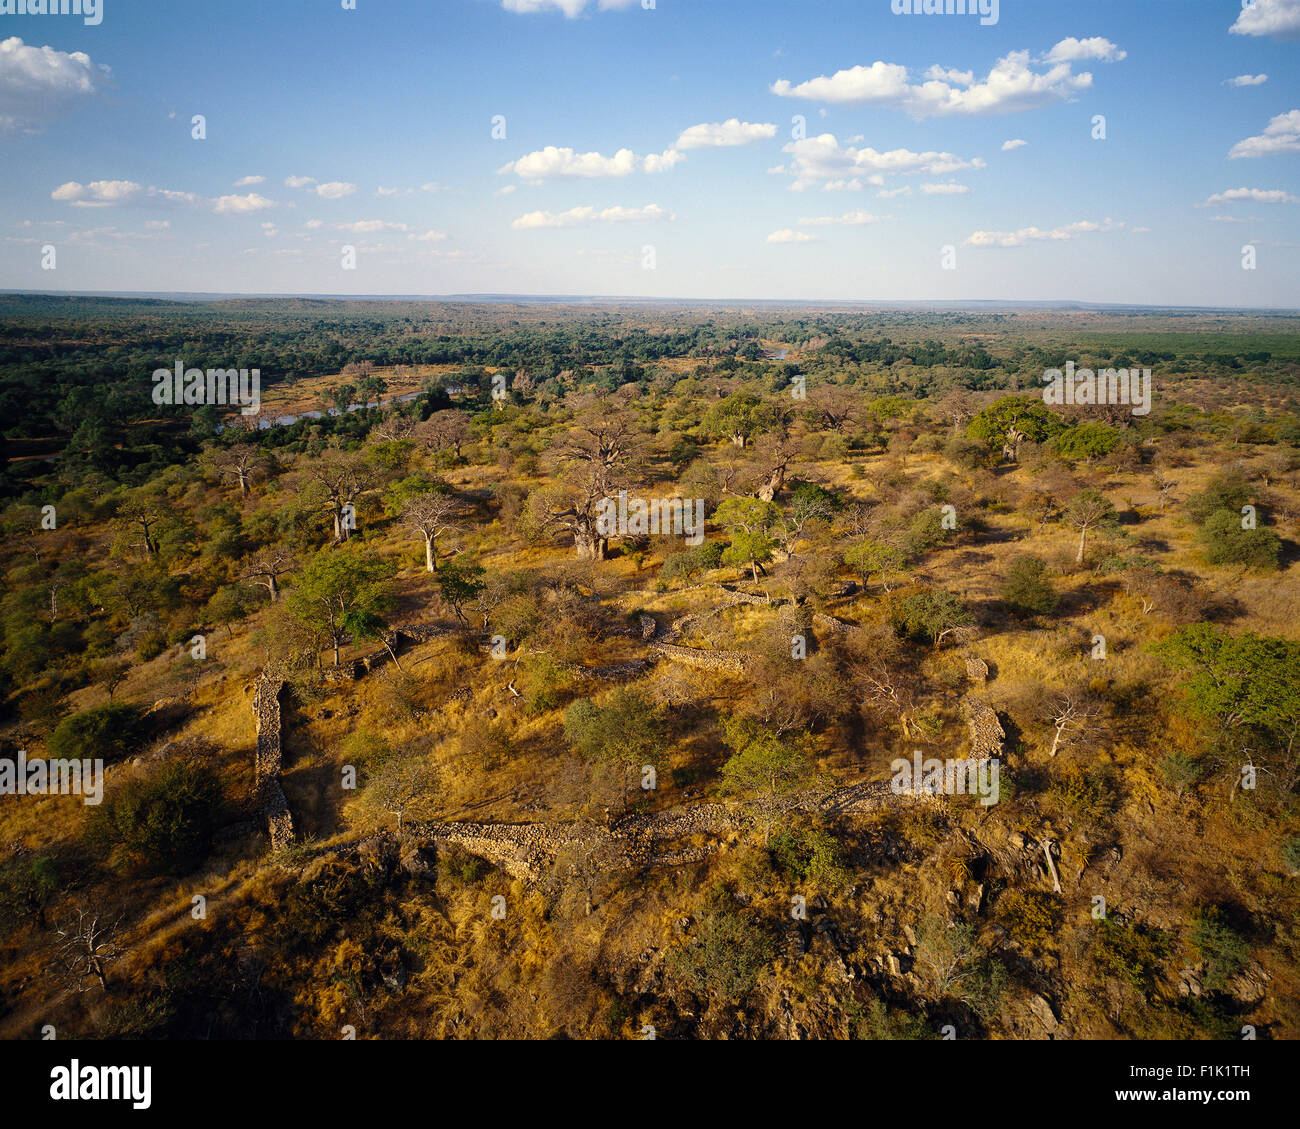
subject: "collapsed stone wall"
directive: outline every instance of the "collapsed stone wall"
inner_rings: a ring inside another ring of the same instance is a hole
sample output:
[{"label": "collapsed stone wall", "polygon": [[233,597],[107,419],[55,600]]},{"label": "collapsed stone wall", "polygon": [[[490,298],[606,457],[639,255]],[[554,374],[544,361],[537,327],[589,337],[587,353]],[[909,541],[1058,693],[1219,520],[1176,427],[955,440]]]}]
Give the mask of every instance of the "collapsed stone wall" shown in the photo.
[{"label": "collapsed stone wall", "polygon": [[971,742],[971,756],[975,759],[1001,758],[1004,752],[1005,732],[995,711],[982,699],[971,697],[964,700],[964,708],[966,713]]},{"label": "collapsed stone wall", "polygon": [[255,791],[256,803],[267,821],[272,850],[277,850],[292,843],[294,839],[293,821],[280,780],[282,765],[282,715],[280,698],[284,685],[283,680],[264,672],[257,679],[253,702],[257,739],[255,759]]}]

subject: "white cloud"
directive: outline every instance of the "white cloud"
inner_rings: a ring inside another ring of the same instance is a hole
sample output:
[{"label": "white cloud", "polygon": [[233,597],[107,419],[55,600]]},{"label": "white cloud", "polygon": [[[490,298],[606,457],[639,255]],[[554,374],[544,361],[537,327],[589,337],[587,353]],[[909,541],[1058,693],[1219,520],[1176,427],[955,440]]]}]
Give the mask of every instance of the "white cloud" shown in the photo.
[{"label": "white cloud", "polygon": [[316,185],[315,191],[319,198],[330,200],[338,199],[355,194],[357,190],[357,185],[351,183],[334,181]]},{"label": "white cloud", "polygon": [[862,210],[854,210],[837,217],[833,216],[802,218],[798,221],[798,226],[863,226],[879,223],[881,218]]},{"label": "white cloud", "polygon": [[409,230],[408,224],[376,220],[350,222],[334,224],[336,230],[345,231],[355,234],[367,234],[384,231],[392,231],[405,232]]},{"label": "white cloud", "polygon": [[428,243],[441,242],[447,239],[446,234],[433,229],[430,229],[422,233],[413,233],[408,235],[408,239]]},{"label": "white cloud", "polygon": [[441,184],[435,181],[430,181],[421,185],[421,191],[433,193],[444,192],[449,192],[454,191],[449,187]]},{"label": "white cloud", "polygon": [[1030,143],[1022,139],[1012,139],[1004,142],[1001,147],[1003,152],[1012,151],[1026,146]]},{"label": "white cloud", "polygon": [[100,180],[85,185],[75,181],[69,181],[53,190],[51,199],[80,207],[98,207],[115,206],[136,201],[143,192],[143,186],[136,182],[120,180],[110,181]]},{"label": "white cloud", "polygon": [[576,153],[572,148],[548,146],[506,164],[496,171],[500,174],[514,173],[525,181],[538,182],[553,179],[588,179],[625,177],[639,171],[650,173],[665,171],[685,158],[675,150],[669,148],[664,154],[639,157],[629,149],[620,149],[610,158],[598,152]]},{"label": "white cloud", "polygon": [[137,182],[121,180],[111,181],[100,180],[84,184],[71,180],[53,190],[51,199],[77,207],[105,207],[132,206],[210,209],[216,214],[241,214],[263,210],[274,206],[274,202],[254,193],[243,195],[225,195],[212,200],[190,192],[153,187],[145,188]]},{"label": "white cloud", "polygon": [[971,190],[969,186],[953,183],[925,183],[920,186],[920,191],[925,195],[962,195],[969,194]]},{"label": "white cloud", "polygon": [[512,194],[517,191],[517,185],[513,184],[508,184],[496,190],[494,195],[501,196],[507,196]]},{"label": "white cloud", "polygon": [[1225,81],[1224,85],[1229,85],[1235,87],[1248,87],[1261,85],[1268,80],[1268,74],[1260,74],[1256,75],[1244,74]]},{"label": "white cloud", "polygon": [[1044,57],[1044,62],[1055,63],[1094,60],[1105,62],[1117,62],[1127,58],[1127,53],[1105,38],[1097,37],[1081,40],[1074,37],[1067,37],[1056,44]]},{"label": "white cloud", "polygon": [[512,227],[519,230],[543,228],[564,228],[585,227],[606,223],[628,223],[665,222],[675,220],[676,216],[658,205],[653,204],[640,208],[612,207],[601,210],[590,206],[576,207],[560,213],[536,211],[524,215],[513,221]]},{"label": "white cloud", "polygon": [[400,189],[393,187],[378,186],[376,190],[376,196],[383,198],[402,197],[407,197],[413,194],[413,189]]},{"label": "white cloud", "polygon": [[267,177],[259,175],[245,176],[234,182],[233,187],[239,188],[242,187],[253,187],[264,183]]},{"label": "white cloud", "polygon": [[1268,36],[1285,40],[1300,40],[1300,0],[1255,0],[1248,6],[1243,6],[1235,22],[1229,30],[1234,34],[1250,36]]},{"label": "white cloud", "polygon": [[777,134],[777,126],[772,124],[741,122],[735,117],[721,123],[702,123],[684,130],[675,144],[674,149],[685,150],[742,146],[753,142],[772,139]]},{"label": "white cloud", "polygon": [[166,220],[150,220],[145,223],[144,228],[155,231],[164,231],[169,229],[171,225],[170,221]]},{"label": "white cloud", "polygon": [[275,237],[279,234],[279,230],[274,222],[266,221],[261,223],[261,228],[265,236],[269,238]]},{"label": "white cloud", "polygon": [[1034,71],[1029,51],[1013,51],[996,62],[985,79],[976,82],[973,73],[930,67],[923,84],[910,83],[908,67],[877,61],[870,66],[857,66],[796,84],[782,78],[769,87],[778,96],[808,99],[822,102],[869,104],[903,110],[918,118],[934,116],[991,115],[1020,112],[1068,99],[1092,86],[1091,73],[1072,73],[1072,58],[1094,58],[1105,62],[1125,57],[1110,41],[1100,39],[1080,41],[1067,38],[1049,51],[1048,70]]},{"label": "white cloud", "polygon": [[324,227],[324,222],[318,219],[314,219],[305,222],[303,226],[309,230],[318,230]]},{"label": "white cloud", "polygon": [[274,202],[256,193],[250,193],[242,196],[236,195],[226,195],[218,198],[213,209],[216,214],[244,214],[263,210],[274,207]]},{"label": "white cloud", "polygon": [[285,178],[284,186],[295,189],[305,188],[316,183],[315,178],[310,177],[290,176]]},{"label": "white cloud", "polygon": [[1007,248],[1023,246],[1029,243],[1045,241],[1069,241],[1082,234],[1111,232],[1125,229],[1125,224],[1106,219],[1100,223],[1089,221],[1080,221],[1046,231],[1035,227],[1027,227],[1014,232],[999,232],[977,231],[964,241],[967,246],[987,248],[992,247]]},{"label": "white cloud", "polygon": [[1252,158],[1288,153],[1300,152],[1300,110],[1293,110],[1273,117],[1263,134],[1248,138],[1234,145],[1228,154],[1229,159]]},{"label": "white cloud", "polygon": [[912,196],[912,190],[910,186],[905,185],[894,189],[882,190],[876,194],[879,198],[888,199],[898,196]]},{"label": "white cloud", "polygon": [[792,229],[783,229],[767,235],[766,242],[775,244],[788,243],[807,243],[820,241],[815,237],[805,232],[799,232]]},{"label": "white cloud", "polygon": [[107,83],[110,71],[106,66],[96,64],[83,52],[65,53],[48,46],[38,47],[24,44],[21,38],[14,36],[0,40],[0,135],[38,132],[51,120],[70,110],[79,102],[101,91]]},{"label": "white cloud", "polygon": [[1200,207],[1206,207],[1238,201],[1248,201],[1256,203],[1293,203],[1300,202],[1300,198],[1279,189],[1269,190],[1242,187],[1215,194],[1209,197]]},{"label": "white cloud", "polygon": [[985,168],[986,162],[978,158],[967,160],[946,152],[930,151],[919,153],[904,149],[880,152],[872,148],[841,147],[833,133],[787,143],[783,151],[792,154],[791,171],[796,177],[794,189],[802,190],[819,182],[829,182],[824,186],[860,190],[864,182],[883,188],[883,176],[914,174],[938,176],[964,170]]},{"label": "white cloud", "polygon": [[[591,5],[594,0],[502,0],[502,8],[509,12],[524,14],[552,12],[561,12],[568,18],[575,18]],[[596,7],[602,11],[627,9],[638,3],[638,0],[596,0]]]}]

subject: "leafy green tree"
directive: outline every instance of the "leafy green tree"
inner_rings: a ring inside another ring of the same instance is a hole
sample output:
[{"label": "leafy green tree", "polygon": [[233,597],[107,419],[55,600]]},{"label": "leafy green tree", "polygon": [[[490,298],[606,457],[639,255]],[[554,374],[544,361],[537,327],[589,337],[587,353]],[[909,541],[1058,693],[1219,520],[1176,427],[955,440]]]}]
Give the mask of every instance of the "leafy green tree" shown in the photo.
[{"label": "leafy green tree", "polygon": [[1033,615],[1046,615],[1055,610],[1059,603],[1059,596],[1047,576],[1047,562],[1032,556],[1020,556],[1011,561],[1002,591],[1003,599],[1016,611]]},{"label": "leafy green tree", "polygon": [[482,567],[471,563],[463,563],[457,558],[445,564],[437,574],[437,585],[440,597],[453,611],[463,627],[468,627],[468,620],[464,612],[465,607],[474,602],[485,589],[484,577],[485,571]]},{"label": "leafy green tree", "polygon": [[1067,424],[1046,406],[1040,398],[1011,396],[1002,398],[978,413],[968,426],[968,436],[993,450],[1001,447],[1005,456],[1014,462],[1018,457],[1020,444],[1026,440],[1036,443],[1044,443],[1065,431]]},{"label": "leafy green tree", "polygon": [[811,767],[806,756],[792,740],[778,735],[748,719],[733,718],[724,723],[725,740],[735,751],[722,768],[723,790],[728,793],[745,797],[763,824],[765,845],[774,824],[797,805],[799,790],[810,783]]},{"label": "leafy green tree", "polygon": [[901,549],[892,545],[867,539],[852,545],[845,553],[845,562],[862,576],[864,589],[868,585],[872,576],[879,576],[888,588],[889,578],[903,572],[908,562],[908,555]]},{"label": "leafy green tree", "polygon": [[970,626],[974,618],[957,595],[940,589],[932,589],[910,595],[903,599],[894,613],[894,626],[900,635],[932,641],[937,652],[945,638]]},{"label": "leafy green tree", "polygon": [[612,692],[602,705],[584,698],[573,702],[564,713],[565,736],[575,749],[588,760],[617,768],[622,776],[624,811],[627,805],[627,775],[638,773],[646,764],[652,764],[663,748],[664,725],[659,710],[650,700],[634,690],[619,688]]},{"label": "leafy green tree", "polygon": [[743,391],[734,393],[713,405],[705,415],[702,425],[703,430],[706,435],[728,439],[734,446],[743,447],[758,435],[773,428],[779,421],[779,413],[776,408],[753,393]]},{"label": "leafy green tree", "polygon": [[1259,527],[1249,528],[1243,526],[1242,516],[1237,512],[1226,510],[1216,510],[1206,519],[1198,535],[1205,548],[1205,560],[1212,565],[1240,566],[1253,571],[1272,571],[1278,568],[1283,545],[1280,537],[1271,529]]},{"label": "leafy green tree", "polygon": [[754,498],[732,497],[723,502],[715,513],[715,520],[729,532],[730,544],[721,557],[724,564],[750,568],[754,582],[758,581],[759,567],[770,560],[775,544],[772,531],[780,519],[780,510],[775,504]]},{"label": "leafy green tree", "polygon": [[299,574],[296,585],[286,598],[286,605],[293,616],[310,629],[333,651],[334,666],[338,667],[340,647],[349,638],[374,638],[386,625],[386,618],[396,603],[391,583],[394,568],[387,562],[371,556],[353,545],[335,551],[318,553]]},{"label": "leafy green tree", "polygon": [[1284,792],[1289,792],[1300,780],[1300,749],[1296,748],[1300,730],[1300,642],[1246,632],[1236,637],[1207,623],[1188,625],[1151,648],[1168,665],[1182,675],[1183,707],[1192,718],[1215,722],[1223,733],[1243,732],[1263,738],[1281,754],[1285,765]]},{"label": "leafy green tree", "polygon": [[1097,422],[1091,422],[1078,425],[1060,433],[1051,442],[1051,446],[1065,459],[1091,460],[1105,456],[1118,446],[1122,438],[1121,432],[1111,425]]},{"label": "leafy green tree", "polygon": [[1243,507],[1251,501],[1253,492],[1245,473],[1239,466],[1232,466],[1219,471],[1212,477],[1203,490],[1189,497],[1185,505],[1185,513],[1196,525],[1204,524],[1213,515],[1221,511],[1227,511],[1239,517]]}]

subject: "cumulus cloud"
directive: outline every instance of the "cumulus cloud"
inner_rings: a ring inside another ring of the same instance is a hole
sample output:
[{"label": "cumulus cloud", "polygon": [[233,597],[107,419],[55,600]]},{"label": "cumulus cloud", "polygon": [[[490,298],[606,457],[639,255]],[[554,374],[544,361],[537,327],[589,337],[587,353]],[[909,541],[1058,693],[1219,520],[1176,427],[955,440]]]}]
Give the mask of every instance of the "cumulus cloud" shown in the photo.
[{"label": "cumulus cloud", "polygon": [[1229,30],[1233,34],[1249,36],[1267,36],[1284,40],[1300,40],[1300,0],[1255,0],[1248,6],[1243,6],[1235,22]]},{"label": "cumulus cloud", "polygon": [[666,222],[674,221],[677,216],[658,205],[652,204],[641,208],[630,208],[618,206],[601,209],[590,206],[576,207],[563,212],[534,211],[519,217],[511,224],[514,229],[563,228],[590,227],[599,224],[624,223]]},{"label": "cumulus cloud", "polygon": [[284,186],[294,189],[302,189],[316,183],[315,178],[310,177],[294,176],[287,176],[284,182]]},{"label": "cumulus cloud", "polygon": [[880,218],[864,210],[855,210],[847,212],[840,216],[833,216],[802,218],[798,221],[798,226],[862,226],[880,223]]},{"label": "cumulus cloud", "polygon": [[24,44],[22,39],[15,36],[0,40],[0,135],[39,132],[51,120],[69,111],[81,102],[99,92],[107,85],[110,72],[106,66],[95,64],[85,52],[61,52],[49,46],[38,47]]},{"label": "cumulus cloud", "polygon": [[413,190],[409,188],[405,189],[401,189],[394,187],[386,187],[381,185],[376,188],[376,196],[384,198],[399,197],[406,197],[413,194]]},{"label": "cumulus cloud", "polygon": [[858,190],[867,184],[883,187],[885,176],[913,174],[939,176],[959,171],[985,168],[986,162],[978,158],[967,160],[947,152],[929,151],[917,153],[905,148],[882,152],[873,148],[841,147],[833,133],[787,143],[783,150],[792,156],[790,171],[796,178],[792,188],[799,190],[821,183],[824,188]]},{"label": "cumulus cloud", "polygon": [[578,153],[571,148],[548,146],[506,164],[496,171],[500,174],[514,173],[525,181],[538,182],[553,179],[589,179],[625,177],[639,171],[650,173],[666,171],[685,157],[672,148],[662,154],[639,157],[629,149],[620,149],[610,158],[598,152]]},{"label": "cumulus cloud", "polygon": [[788,243],[807,243],[820,241],[817,238],[805,232],[796,231],[792,229],[783,229],[767,235],[766,242],[775,244]]},{"label": "cumulus cloud", "polygon": [[125,206],[135,206],[209,209],[219,215],[257,212],[274,206],[274,202],[254,193],[243,195],[224,195],[214,199],[205,198],[195,193],[154,187],[146,188],[136,182],[124,180],[99,180],[85,184],[75,181],[67,182],[51,191],[51,199],[77,207],[97,208]]},{"label": "cumulus cloud", "polygon": [[1226,80],[1224,84],[1236,87],[1247,87],[1261,85],[1268,80],[1268,74],[1263,74],[1253,75],[1245,74]]},{"label": "cumulus cloud", "polygon": [[101,180],[84,184],[74,181],[67,182],[52,191],[51,199],[79,207],[98,207],[115,206],[132,202],[144,192],[143,186],[135,182],[123,180]]},{"label": "cumulus cloud", "polygon": [[1111,232],[1125,229],[1126,224],[1107,219],[1099,223],[1092,221],[1080,221],[1046,231],[1036,227],[1027,227],[1014,232],[976,231],[964,241],[966,246],[986,248],[1009,248],[1022,246],[1035,242],[1050,241],[1054,242],[1069,241],[1083,234]]},{"label": "cumulus cloud", "polygon": [[413,233],[407,236],[408,239],[428,243],[441,242],[447,239],[447,234],[433,229],[420,233]]},{"label": "cumulus cloud", "polygon": [[239,188],[242,187],[250,187],[260,185],[266,181],[266,177],[259,175],[249,175],[241,178],[234,183],[233,187]]},{"label": "cumulus cloud", "polygon": [[214,204],[213,211],[217,214],[245,214],[264,210],[275,206],[274,202],[256,193],[250,193],[245,195],[225,195],[218,198]]},{"label": "cumulus cloud", "polygon": [[1056,44],[1044,57],[1045,62],[1054,63],[1093,60],[1105,62],[1117,62],[1127,58],[1127,53],[1105,38],[1095,37],[1081,40],[1074,37],[1067,37]]},{"label": "cumulus cloud", "polygon": [[1022,139],[1012,139],[1004,142],[1001,147],[1002,152],[1011,151],[1027,146],[1028,142]]},{"label": "cumulus cloud", "polygon": [[1300,110],[1293,110],[1273,117],[1262,134],[1245,139],[1233,146],[1228,155],[1230,159],[1252,158],[1289,153],[1300,152]]},{"label": "cumulus cloud", "polygon": [[977,81],[973,73],[931,66],[921,84],[911,83],[907,66],[877,61],[869,66],[860,65],[796,84],[782,78],[770,86],[771,91],[779,96],[839,104],[869,104],[902,110],[916,117],[994,115],[1025,111],[1069,99],[1092,86],[1092,76],[1089,72],[1073,73],[1072,62],[1081,59],[1116,62],[1126,54],[1105,39],[1078,40],[1070,38],[1058,43],[1039,64],[1047,64],[1047,70],[1035,70],[1029,51],[1013,51],[996,62],[986,77]]},{"label": "cumulus cloud", "polygon": [[315,191],[319,198],[333,200],[356,194],[357,186],[353,183],[334,181],[316,185]]},{"label": "cumulus cloud", "polygon": [[732,147],[745,145],[753,142],[772,139],[777,134],[777,126],[772,124],[741,122],[735,117],[721,123],[703,123],[690,127],[682,132],[674,147],[679,150]]},{"label": "cumulus cloud", "polygon": [[892,189],[881,190],[877,194],[878,198],[888,199],[900,196],[912,196],[912,190],[910,186],[905,185]]},{"label": "cumulus cloud", "polygon": [[1269,190],[1242,187],[1211,195],[1200,207],[1206,207],[1239,201],[1249,201],[1255,203],[1291,203],[1300,202],[1300,198],[1279,189]]}]

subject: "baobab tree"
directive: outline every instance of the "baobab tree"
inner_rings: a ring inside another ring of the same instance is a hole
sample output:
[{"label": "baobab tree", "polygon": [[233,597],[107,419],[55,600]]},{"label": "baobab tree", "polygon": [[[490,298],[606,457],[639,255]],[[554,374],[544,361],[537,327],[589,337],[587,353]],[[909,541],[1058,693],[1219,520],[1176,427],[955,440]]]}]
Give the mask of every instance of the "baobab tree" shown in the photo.
[{"label": "baobab tree", "polygon": [[262,453],[260,448],[250,443],[240,443],[218,455],[214,462],[215,470],[224,478],[230,478],[237,482],[241,496],[247,496],[250,492],[250,485],[262,462]]},{"label": "baobab tree", "polygon": [[330,448],[315,459],[306,459],[300,464],[303,475],[324,496],[332,517],[334,543],[348,542],[356,523],[350,519],[355,513],[355,506],[360,497],[377,487],[383,472],[362,453]]},{"label": "baobab tree", "polygon": [[642,442],[629,415],[614,415],[578,426],[555,453],[561,465],[562,486],[535,492],[529,500],[532,522],[542,528],[561,528],[573,534],[576,556],[580,559],[605,560],[608,549],[609,531],[600,526],[602,504],[628,487],[634,467],[641,459]]},{"label": "baobab tree", "polygon": [[247,560],[242,571],[241,579],[264,587],[269,591],[270,602],[274,603],[279,597],[278,578],[296,568],[294,555],[286,548],[272,546],[255,554]]},{"label": "baobab tree", "polygon": [[1085,559],[1089,531],[1114,523],[1116,515],[1113,505],[1096,490],[1089,489],[1081,492],[1074,498],[1064,512],[1064,516],[1067,522],[1079,531],[1080,537],[1076,558],[1076,563],[1082,564]]},{"label": "baobab tree", "polygon": [[461,501],[451,493],[429,492],[409,497],[402,506],[401,521],[405,528],[422,538],[426,551],[426,571],[434,574],[437,570],[437,537],[461,528],[456,519],[461,513]]}]

